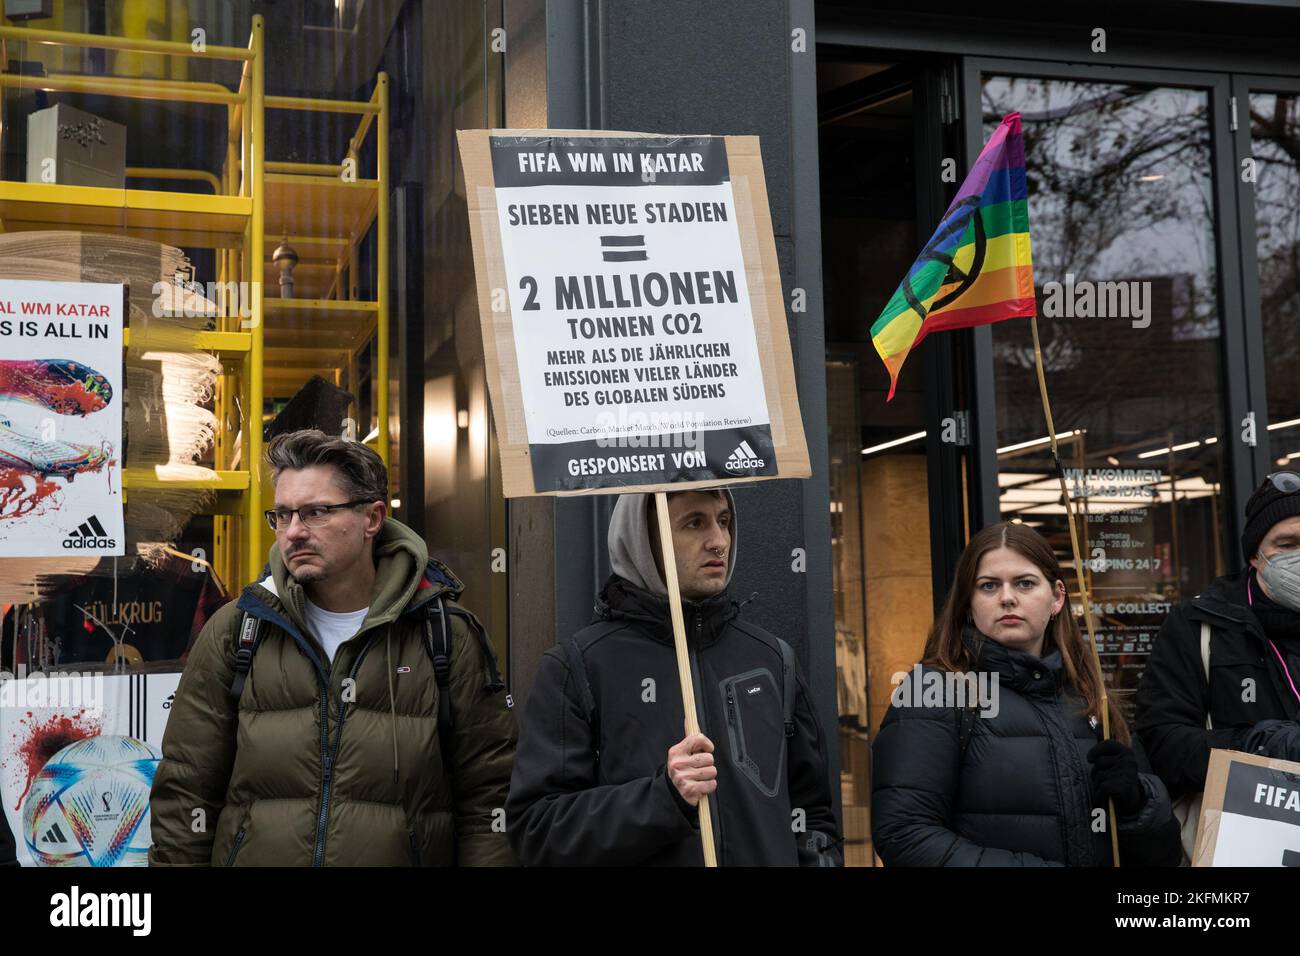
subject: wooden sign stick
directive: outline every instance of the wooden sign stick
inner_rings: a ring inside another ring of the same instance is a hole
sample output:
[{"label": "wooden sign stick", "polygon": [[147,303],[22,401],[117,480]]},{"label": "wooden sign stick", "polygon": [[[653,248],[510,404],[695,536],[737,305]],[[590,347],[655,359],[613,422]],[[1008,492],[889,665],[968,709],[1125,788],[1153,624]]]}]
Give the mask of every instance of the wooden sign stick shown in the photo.
[{"label": "wooden sign stick", "polygon": [[[1071,541],[1073,562],[1083,611],[1094,674],[1099,687],[1103,739],[1111,740],[1108,694],[1100,659],[1091,607],[1091,597],[1087,581],[1076,528],[1072,500],[1060,462],[1055,428],[1048,395],[1037,324],[1035,313],[1031,318],[1031,327],[1037,376],[1055,470],[1060,484]],[[1113,864],[1117,869],[1120,865],[1116,812],[1112,798],[1107,802]],[[1063,612],[1069,612],[1068,600]]]},{"label": "wooden sign stick", "polygon": [[[682,699],[684,705],[687,736],[700,732],[689,659],[673,541],[666,492],[655,492],[655,498],[662,562],[670,609]],[[700,830],[705,867],[716,867],[717,863],[708,795],[702,795],[698,807]]]}]

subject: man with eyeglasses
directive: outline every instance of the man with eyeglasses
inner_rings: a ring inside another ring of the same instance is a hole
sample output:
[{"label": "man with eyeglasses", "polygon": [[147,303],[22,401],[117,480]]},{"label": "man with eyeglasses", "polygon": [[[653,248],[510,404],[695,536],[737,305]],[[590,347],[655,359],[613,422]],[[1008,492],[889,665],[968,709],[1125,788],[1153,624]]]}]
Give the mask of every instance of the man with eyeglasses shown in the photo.
[{"label": "man with eyeglasses", "polygon": [[429,558],[425,542],[387,514],[387,471],[380,457],[362,444],[306,429],[277,437],[266,449],[275,480],[275,506],[264,514],[276,535],[262,579],[212,617],[195,642],[175,696],[151,795],[152,865],[508,865],[514,862],[501,824],[515,748],[515,723],[486,633],[475,617],[456,602],[464,587],[445,565]]},{"label": "man with eyeglasses", "polygon": [[1203,594],[1175,605],[1157,638],[1136,695],[1137,730],[1152,766],[1175,799],[1203,790],[1211,749],[1228,749],[1300,761],[1300,582],[1300,475],[1286,470],[1269,476],[1248,500],[1241,542],[1246,565],[1238,573],[1216,579]]}]

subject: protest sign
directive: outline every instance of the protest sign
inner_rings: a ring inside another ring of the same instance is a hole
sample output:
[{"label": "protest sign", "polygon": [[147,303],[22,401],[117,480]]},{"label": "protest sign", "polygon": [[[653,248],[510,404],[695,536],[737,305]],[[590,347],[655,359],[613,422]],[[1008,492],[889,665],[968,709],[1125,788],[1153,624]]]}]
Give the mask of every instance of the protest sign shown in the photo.
[{"label": "protest sign", "polygon": [[663,136],[609,132],[473,130],[459,132],[475,261],[485,363],[499,441],[505,496],[681,490],[683,481],[716,485],[767,478],[810,476],[757,137]]},{"label": "protest sign", "polygon": [[1239,752],[1215,749],[1211,752],[1192,866],[1205,867],[1244,866],[1257,867],[1300,866],[1300,763]]}]

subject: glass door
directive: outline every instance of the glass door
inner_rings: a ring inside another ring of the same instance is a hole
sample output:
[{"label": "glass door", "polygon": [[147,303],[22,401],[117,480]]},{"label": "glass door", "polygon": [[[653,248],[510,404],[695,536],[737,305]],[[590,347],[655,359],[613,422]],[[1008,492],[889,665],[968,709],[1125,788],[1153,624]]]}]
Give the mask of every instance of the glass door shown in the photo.
[{"label": "glass door", "polygon": [[941,193],[956,186],[941,179],[944,134],[954,141],[957,129],[945,120],[957,76],[950,66],[935,59],[859,52],[849,56],[818,55],[819,133],[830,492],[841,782],[846,865],[873,865],[870,820],[870,744],[889,704],[895,674],[906,672],[920,657],[933,616],[933,568],[962,544],[944,537],[959,524],[945,509],[961,514],[961,502],[949,489],[961,487],[955,451],[941,442],[938,419],[952,415],[951,342],[936,336],[918,346],[893,402],[886,402],[890,379],[870,340],[870,326],[887,302],[949,199]]},{"label": "glass door", "polygon": [[[966,68],[965,115],[968,148],[978,148],[1008,112],[1020,111],[1024,130],[1033,256],[1042,353],[1067,482],[1078,518],[1107,684],[1131,720],[1132,693],[1158,630],[1173,603],[1197,593],[1218,575],[1241,564],[1231,541],[1240,490],[1252,484],[1250,451],[1237,439],[1247,400],[1235,229],[1235,190],[1222,188],[1231,154],[1227,76],[970,60]],[[1015,319],[980,329],[993,365],[980,374],[996,427],[981,430],[982,461],[996,473],[997,516],[1036,528],[1052,543],[1076,595],[1068,529],[1041,408],[1029,319]]]},{"label": "glass door", "polygon": [[1256,411],[1257,481],[1270,471],[1300,468],[1300,288],[1300,78],[1233,77],[1237,182],[1241,222],[1241,257],[1251,375],[1251,404]]}]

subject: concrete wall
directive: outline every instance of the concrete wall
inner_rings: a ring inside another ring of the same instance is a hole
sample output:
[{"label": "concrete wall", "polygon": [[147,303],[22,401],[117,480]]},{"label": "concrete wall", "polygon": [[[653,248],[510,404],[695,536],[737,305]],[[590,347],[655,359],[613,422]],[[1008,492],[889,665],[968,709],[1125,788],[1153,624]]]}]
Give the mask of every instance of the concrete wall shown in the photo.
[{"label": "concrete wall", "polygon": [[[548,125],[674,133],[757,134],[760,138],[786,306],[795,287],[805,290],[806,312],[787,313],[804,423],[814,475],[809,481],[764,481],[736,491],[740,536],[739,560],[731,591],[740,598],[758,595],[743,613],[794,645],[809,676],[833,764],[833,790],[839,797],[827,452],[824,333],[821,298],[814,41],[812,0],[715,0],[706,4],[690,0],[558,2],[548,2]],[[569,633],[589,621],[594,591],[608,571],[603,541],[610,507],[606,500],[555,501],[556,634]]]}]

